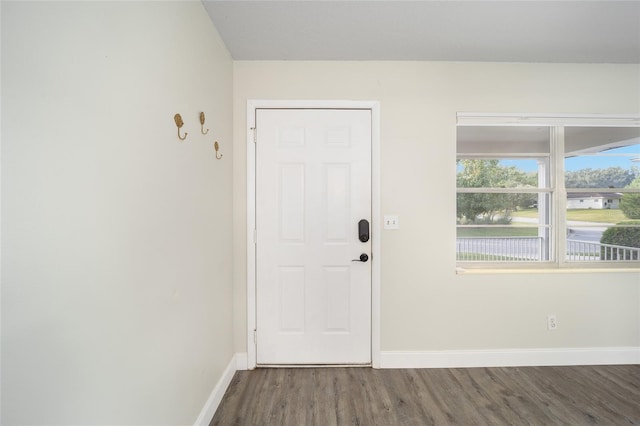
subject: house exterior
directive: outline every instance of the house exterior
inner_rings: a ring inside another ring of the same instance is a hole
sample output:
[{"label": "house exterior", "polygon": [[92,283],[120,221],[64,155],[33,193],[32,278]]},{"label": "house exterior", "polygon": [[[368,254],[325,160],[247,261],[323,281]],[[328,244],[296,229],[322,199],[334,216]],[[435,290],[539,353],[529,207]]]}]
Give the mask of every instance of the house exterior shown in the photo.
[{"label": "house exterior", "polygon": [[567,199],[567,209],[618,209],[620,200],[623,196],[618,193],[569,193]]}]

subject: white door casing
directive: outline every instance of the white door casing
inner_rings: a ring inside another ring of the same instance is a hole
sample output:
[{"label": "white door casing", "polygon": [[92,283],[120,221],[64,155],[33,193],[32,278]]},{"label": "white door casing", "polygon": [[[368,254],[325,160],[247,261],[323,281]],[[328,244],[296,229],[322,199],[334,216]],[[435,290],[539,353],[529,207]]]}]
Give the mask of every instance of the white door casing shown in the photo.
[{"label": "white door casing", "polygon": [[363,254],[370,256],[370,240],[363,242],[358,239],[358,220],[371,220],[371,147],[371,110],[288,109],[258,109],[256,113],[257,142],[256,149],[256,214],[257,244],[256,248],[257,282],[257,363],[265,365],[312,364],[369,364],[371,360],[370,337],[371,261],[351,261]]},{"label": "white door casing", "polygon": [[372,246],[371,325],[371,351],[373,368],[380,368],[380,264],[381,260],[380,247],[381,218],[380,211],[380,103],[376,101],[302,101],[280,100],[248,100],[247,104],[246,135],[246,159],[247,163],[246,178],[247,191],[246,260],[246,321],[246,357],[241,353],[237,353],[237,369],[256,369],[256,252],[255,248],[256,206],[256,165],[255,122],[256,110],[261,108],[334,109],[370,109],[372,113],[372,133],[371,148],[372,180],[371,184],[372,206],[371,240]]}]

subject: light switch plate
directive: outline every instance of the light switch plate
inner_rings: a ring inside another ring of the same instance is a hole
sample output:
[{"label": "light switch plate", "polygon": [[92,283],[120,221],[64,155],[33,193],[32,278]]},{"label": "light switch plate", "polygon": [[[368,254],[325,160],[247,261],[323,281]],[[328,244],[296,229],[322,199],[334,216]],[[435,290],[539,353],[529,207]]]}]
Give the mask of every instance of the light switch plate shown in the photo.
[{"label": "light switch plate", "polygon": [[384,218],[384,229],[399,229],[399,217],[396,215],[385,215]]}]

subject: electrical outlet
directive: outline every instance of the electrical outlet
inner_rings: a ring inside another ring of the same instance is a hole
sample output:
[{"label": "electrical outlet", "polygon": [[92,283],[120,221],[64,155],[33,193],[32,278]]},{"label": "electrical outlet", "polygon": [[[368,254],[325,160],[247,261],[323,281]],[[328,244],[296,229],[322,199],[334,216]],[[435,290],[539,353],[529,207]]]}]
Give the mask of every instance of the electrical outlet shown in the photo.
[{"label": "electrical outlet", "polygon": [[557,329],[558,326],[557,319],[555,314],[549,314],[547,318],[547,324],[548,330],[553,330]]},{"label": "electrical outlet", "polygon": [[395,215],[385,215],[384,218],[384,229],[399,229],[399,217]]}]

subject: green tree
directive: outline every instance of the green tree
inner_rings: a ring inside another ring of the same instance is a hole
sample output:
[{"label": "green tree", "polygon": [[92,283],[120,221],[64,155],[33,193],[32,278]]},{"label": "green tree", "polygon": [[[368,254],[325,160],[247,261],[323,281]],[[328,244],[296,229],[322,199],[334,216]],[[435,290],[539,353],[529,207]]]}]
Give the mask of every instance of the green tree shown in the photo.
[{"label": "green tree", "polygon": [[[620,204],[620,208],[625,215],[630,219],[640,219],[640,193],[625,193],[622,197]],[[640,177],[636,177],[628,186],[628,188],[635,188],[640,189]]]},{"label": "green tree", "polygon": [[[457,175],[457,186],[461,188],[513,188],[536,187],[536,177],[521,171],[513,166],[507,167],[500,165],[499,160],[458,160],[459,171]],[[537,196],[533,194],[469,193],[462,193],[457,195],[457,216],[459,220],[465,220],[469,222],[476,222],[480,216],[484,222],[494,223],[496,215],[501,215],[501,223],[508,223],[510,219],[510,212],[520,207],[527,207],[535,203]]]},{"label": "green tree", "polygon": [[565,186],[568,188],[622,188],[630,184],[638,175],[637,168],[626,169],[621,167],[608,167],[610,168],[597,169],[588,168],[565,172]]}]

